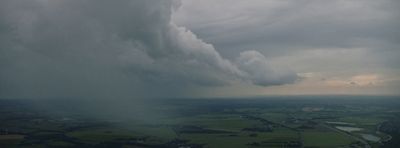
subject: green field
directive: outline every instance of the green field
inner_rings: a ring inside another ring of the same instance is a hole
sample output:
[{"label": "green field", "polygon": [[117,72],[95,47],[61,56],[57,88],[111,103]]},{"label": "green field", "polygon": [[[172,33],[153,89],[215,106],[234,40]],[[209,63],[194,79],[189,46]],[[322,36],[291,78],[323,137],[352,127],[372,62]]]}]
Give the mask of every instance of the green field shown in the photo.
[{"label": "green field", "polygon": [[[374,107],[368,110],[371,105],[359,104],[359,101],[332,104],[313,100],[308,102],[304,100],[295,103],[291,100],[280,100],[276,101],[264,100],[193,100],[195,104],[189,100],[177,102],[167,102],[157,107],[153,106],[155,112],[160,113],[158,118],[149,118],[152,120],[141,120],[137,118],[118,119],[94,118],[90,115],[80,114],[74,114],[70,112],[59,112],[51,114],[36,111],[26,106],[25,111],[15,111],[20,108],[12,108],[9,104],[3,108],[0,100],[0,116],[1,120],[0,125],[0,147],[118,147],[160,147],[223,148],[274,147],[279,148],[283,147],[298,148],[303,147],[314,148],[319,147],[323,148],[346,147],[382,147],[384,139],[397,139],[396,135],[391,135],[377,130],[379,126],[391,130],[396,124],[390,123],[398,118],[400,111],[391,104],[392,108]],[[378,137],[379,141],[372,141],[364,138],[361,134],[367,134]],[[357,131],[343,131],[336,126],[347,126],[347,128],[361,128]]]},{"label": "green field", "polygon": [[304,145],[307,147],[327,147],[325,148],[332,147],[332,148],[346,146],[356,141],[356,140],[353,139],[347,136],[336,132],[330,131],[320,131],[310,130],[308,131],[304,131],[303,133],[304,141]]}]

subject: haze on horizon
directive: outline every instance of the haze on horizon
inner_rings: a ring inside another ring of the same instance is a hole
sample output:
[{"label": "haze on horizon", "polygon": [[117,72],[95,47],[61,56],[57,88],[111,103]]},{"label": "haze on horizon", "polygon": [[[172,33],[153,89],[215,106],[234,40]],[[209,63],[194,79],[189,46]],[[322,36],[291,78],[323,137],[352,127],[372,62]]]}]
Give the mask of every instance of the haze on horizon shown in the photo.
[{"label": "haze on horizon", "polygon": [[361,1],[355,0],[314,1],[296,0],[250,0],[246,1],[232,0],[122,0],[118,1],[100,0],[93,1],[47,0],[1,0],[0,5],[0,98],[124,98],[181,97],[249,96],[270,95],[320,95],[335,94],[358,95],[400,95],[400,45],[400,2],[396,0],[386,0],[382,1],[368,0]]}]

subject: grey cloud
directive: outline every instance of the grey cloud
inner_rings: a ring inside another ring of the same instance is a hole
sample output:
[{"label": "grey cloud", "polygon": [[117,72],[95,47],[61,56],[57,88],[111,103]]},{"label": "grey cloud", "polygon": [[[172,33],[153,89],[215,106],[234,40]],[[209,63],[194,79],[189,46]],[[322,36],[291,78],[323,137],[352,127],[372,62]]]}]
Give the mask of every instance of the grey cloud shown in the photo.
[{"label": "grey cloud", "polygon": [[[377,90],[387,93],[386,89],[398,94],[398,91],[391,91],[397,87],[391,83],[398,83],[393,79],[398,79],[400,74],[400,48],[400,8],[400,1],[394,0],[377,1],[373,0],[339,0],[329,1],[307,0],[248,0],[244,1],[238,0],[182,0],[182,6],[172,17],[178,24],[186,26],[207,42],[212,43],[223,56],[229,59],[234,59],[246,50],[256,50],[265,56],[273,67],[282,67],[282,65],[290,65],[291,69],[299,73],[317,73],[326,79],[338,77],[350,77],[362,74],[379,74],[384,78],[394,82],[385,81],[383,85],[390,85],[391,89],[385,86],[375,86]],[[289,86],[283,89],[292,91]],[[295,86],[302,86],[298,82]],[[307,81],[306,77],[301,81]]]},{"label": "grey cloud", "polygon": [[[349,1],[337,0],[328,2],[303,0],[297,1],[259,0],[241,1],[219,0],[213,1],[215,7],[206,7],[210,1],[202,1],[188,0],[183,2],[183,8],[179,11],[183,13],[176,13],[174,18],[181,24],[186,25],[202,38],[206,41],[214,44],[222,54],[233,57],[241,51],[249,49],[256,49],[268,56],[278,56],[283,55],[294,50],[305,50],[319,48],[375,48],[378,46],[379,51],[383,47],[377,44],[385,44],[385,49],[389,48],[398,47],[400,31],[399,30],[400,23],[398,6],[400,6],[399,2],[395,0],[381,1],[368,0],[364,1]],[[192,19],[193,14],[196,14],[196,18]],[[224,5],[229,2],[231,5]],[[227,11],[231,13],[223,13]]]},{"label": "grey cloud", "polygon": [[294,83],[298,78],[296,74],[288,69],[285,69],[281,67],[274,67],[269,64],[265,56],[260,53],[256,51],[246,51],[241,53],[237,60],[237,64],[239,68],[243,70],[248,78],[255,84],[264,86],[284,84],[287,83]]},{"label": "grey cloud", "polygon": [[[40,0],[21,1],[5,0],[0,2],[0,83],[0,97],[102,97],[109,98],[190,95],[191,90],[200,87],[228,85],[233,81],[250,79],[253,83],[264,86],[291,83],[292,78],[285,78],[295,76],[294,72],[284,71],[280,72],[272,71],[263,58],[259,59],[261,55],[254,57],[240,57],[238,65],[222,57],[211,44],[205,43],[189,30],[174,24],[171,20],[172,9],[180,4],[176,1],[162,0],[149,1],[145,0],[98,1]],[[251,60],[255,58],[256,63],[250,63],[247,68],[244,60]],[[255,66],[262,66],[259,72]],[[282,73],[284,78],[279,78]]]}]

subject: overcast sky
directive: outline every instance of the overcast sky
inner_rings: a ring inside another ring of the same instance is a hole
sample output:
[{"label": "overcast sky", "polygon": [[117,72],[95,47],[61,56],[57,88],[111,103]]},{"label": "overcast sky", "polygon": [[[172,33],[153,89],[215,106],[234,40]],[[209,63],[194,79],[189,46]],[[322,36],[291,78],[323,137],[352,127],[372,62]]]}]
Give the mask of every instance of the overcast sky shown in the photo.
[{"label": "overcast sky", "polygon": [[248,0],[244,1],[236,0],[184,0],[181,7],[173,14],[173,20],[179,25],[184,26],[191,30],[200,38],[206,42],[214,45],[223,57],[230,59],[237,57],[242,51],[255,50],[264,55],[271,64],[278,66],[286,66],[296,72],[302,78],[293,84],[260,88],[252,88],[252,94],[255,90],[262,94],[394,94],[398,94],[400,83],[400,8],[400,1],[394,0],[385,0],[381,1],[371,0],[335,0],[331,1],[295,0]]},{"label": "overcast sky", "polygon": [[27,1],[1,0],[0,8],[0,98],[68,98],[72,97],[95,98],[188,97],[243,96],[273,95],[326,94],[395,95],[399,95],[400,81],[400,27],[400,2],[396,0],[337,0],[327,1],[295,0],[291,1],[277,0],[124,0],[117,1],[95,0],[72,1],[68,0],[31,0]]}]

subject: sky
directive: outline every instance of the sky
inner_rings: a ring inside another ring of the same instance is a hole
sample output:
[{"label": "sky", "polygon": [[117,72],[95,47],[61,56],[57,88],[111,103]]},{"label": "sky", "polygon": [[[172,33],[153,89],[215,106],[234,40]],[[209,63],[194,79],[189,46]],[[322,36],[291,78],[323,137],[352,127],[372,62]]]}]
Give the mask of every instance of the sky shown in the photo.
[{"label": "sky", "polygon": [[342,0],[324,1],[302,0],[177,0],[121,0],[117,1],[99,0],[72,1],[68,0],[31,0],[27,1],[3,0],[0,5],[0,98],[148,98],[195,97],[225,97],[275,95],[329,95],[333,94],[364,95],[399,95],[400,81],[400,45],[400,14],[399,10],[400,2],[396,0]]}]

